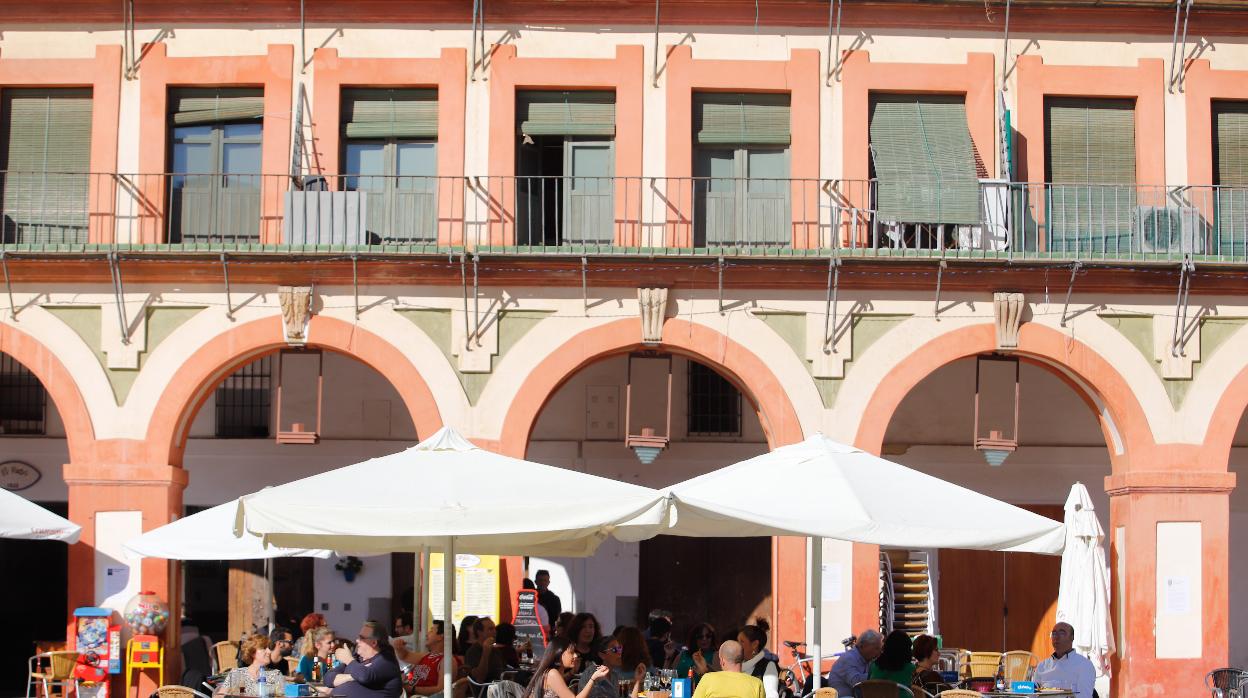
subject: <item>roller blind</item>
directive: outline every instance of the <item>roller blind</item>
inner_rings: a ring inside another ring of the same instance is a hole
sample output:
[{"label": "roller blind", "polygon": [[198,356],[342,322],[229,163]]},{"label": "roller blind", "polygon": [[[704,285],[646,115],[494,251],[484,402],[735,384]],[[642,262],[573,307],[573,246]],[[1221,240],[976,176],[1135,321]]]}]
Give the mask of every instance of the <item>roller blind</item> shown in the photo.
[{"label": "roller blind", "polygon": [[791,142],[790,123],[790,96],[786,94],[762,93],[695,93],[693,101],[693,125],[695,140],[700,145],[726,144],[737,145],[787,145]]},{"label": "roller blind", "polygon": [[1217,225],[1218,231],[1217,252],[1224,255],[1231,254],[1242,257],[1248,244],[1248,101],[1215,101],[1213,105],[1213,124],[1215,171],[1215,183],[1220,186],[1217,192]]},{"label": "roller blind", "polygon": [[615,93],[610,91],[519,91],[517,95],[516,115],[519,133],[523,135],[610,136],[615,135]]},{"label": "roller blind", "polygon": [[346,138],[436,138],[438,131],[438,112],[437,91],[433,89],[347,89],[342,92],[342,121]]},{"label": "roller blind", "polygon": [[870,147],[877,180],[877,209],[882,220],[912,223],[977,224],[981,221],[980,187],[973,146],[968,126],[964,98],[957,95],[937,95],[881,94],[872,96],[870,104]]},{"label": "roller blind", "polygon": [[87,207],[90,161],[92,101],[90,89],[7,89],[2,92],[1,116],[5,143],[3,154],[3,197],[5,240],[18,242],[74,243],[86,241]]},{"label": "roller blind", "polygon": [[1080,253],[1091,252],[1121,253],[1135,249],[1132,218],[1137,214],[1135,126],[1134,104],[1130,99],[1050,98],[1046,100],[1048,192],[1046,198],[1049,237],[1048,246],[1051,251]]},{"label": "roller blind", "polygon": [[264,112],[263,90],[253,88],[177,88],[170,91],[169,107],[172,121],[175,125],[182,126],[261,119]]}]

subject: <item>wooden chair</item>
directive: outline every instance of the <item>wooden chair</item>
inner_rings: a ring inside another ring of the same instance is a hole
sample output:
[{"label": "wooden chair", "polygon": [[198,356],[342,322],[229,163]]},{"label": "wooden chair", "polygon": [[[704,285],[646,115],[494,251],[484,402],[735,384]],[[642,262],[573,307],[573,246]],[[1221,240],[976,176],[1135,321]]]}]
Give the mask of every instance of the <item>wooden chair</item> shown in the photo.
[{"label": "wooden chair", "polygon": [[212,648],[212,653],[217,665],[217,672],[221,673],[237,667],[239,647],[235,642],[229,641],[222,641],[214,644]]},{"label": "wooden chair", "polygon": [[289,656],[284,658],[287,665],[287,670],[286,672],[287,676],[292,676],[296,673],[301,657],[299,656]]},{"label": "wooden chair", "polygon": [[158,698],[210,698],[205,694],[188,687],[177,685],[165,685],[156,689],[155,694]]},{"label": "wooden chair", "polygon": [[963,689],[953,689],[940,692],[936,698],[982,698],[982,694],[974,691]]},{"label": "wooden chair", "polygon": [[840,698],[836,689],[831,687],[823,686],[815,691],[813,698]]},{"label": "wooden chair", "polygon": [[79,654],[75,651],[54,651],[38,654],[30,658],[29,662],[27,696],[30,696],[32,686],[36,688],[34,695],[38,696],[41,688],[43,698],[51,698],[53,687],[59,686],[63,697],[69,694],[68,688],[76,684],[73,675]]},{"label": "wooden chair", "polygon": [[971,652],[969,659],[969,678],[981,678],[996,677],[1001,664],[1002,654],[995,652]]},{"label": "wooden chair", "polygon": [[1033,669],[1034,657],[1030,651],[1010,651],[1003,654],[1001,660],[1001,668],[1003,677],[1006,682],[1017,681],[1027,681]]},{"label": "wooden chair", "polygon": [[870,679],[856,684],[853,688],[853,698],[913,698],[914,694],[909,688],[890,680]]}]

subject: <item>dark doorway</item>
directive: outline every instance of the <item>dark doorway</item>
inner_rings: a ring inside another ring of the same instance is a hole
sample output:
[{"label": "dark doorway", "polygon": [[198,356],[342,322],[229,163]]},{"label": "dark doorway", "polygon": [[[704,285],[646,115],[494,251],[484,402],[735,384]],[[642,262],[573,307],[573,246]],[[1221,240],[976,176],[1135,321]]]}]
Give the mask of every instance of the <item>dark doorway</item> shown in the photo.
[{"label": "dark doorway", "polygon": [[[0,540],[0,559],[16,565],[8,574],[0,575],[0,597],[9,601],[5,633],[0,634],[0,687],[16,695],[25,689],[27,661],[35,652],[34,641],[65,641],[68,618],[67,574],[68,545],[60,541]],[[67,502],[36,502],[59,516],[68,516]]]},{"label": "dark doorway", "polygon": [[771,539],[764,537],[742,538],[691,538],[660,535],[640,544],[639,623],[643,625],[650,609],[662,608],[673,612],[673,640],[684,645],[689,630],[697,623],[709,621],[722,634],[752,622],[757,615],[770,619],[772,607]]}]

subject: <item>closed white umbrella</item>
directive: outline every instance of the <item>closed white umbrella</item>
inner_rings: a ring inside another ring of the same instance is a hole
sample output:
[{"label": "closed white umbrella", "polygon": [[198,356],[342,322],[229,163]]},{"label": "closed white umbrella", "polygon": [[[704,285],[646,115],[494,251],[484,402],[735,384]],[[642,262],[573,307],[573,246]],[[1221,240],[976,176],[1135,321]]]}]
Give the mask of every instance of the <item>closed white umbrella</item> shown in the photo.
[{"label": "closed white umbrella", "polygon": [[321,549],[265,547],[259,538],[252,536],[234,536],[233,527],[238,506],[236,501],[230,501],[149,531],[124,543],[123,548],[129,555],[177,560],[249,560],[292,557],[309,557],[325,559],[332,555],[332,551]]},{"label": "closed white umbrella", "polygon": [[1097,676],[1108,676],[1110,672],[1110,658],[1115,648],[1110,611],[1110,576],[1103,546],[1104,532],[1096,515],[1087,488],[1077,482],[1072,488],[1064,507],[1065,513],[1066,545],[1063,554],[1056,616],[1058,621],[1069,623],[1074,629],[1074,650],[1090,659],[1097,671]]},{"label": "closed white umbrella", "polygon": [[77,543],[82,527],[10,491],[0,489],[0,538],[35,540],[58,540],[70,544]]}]

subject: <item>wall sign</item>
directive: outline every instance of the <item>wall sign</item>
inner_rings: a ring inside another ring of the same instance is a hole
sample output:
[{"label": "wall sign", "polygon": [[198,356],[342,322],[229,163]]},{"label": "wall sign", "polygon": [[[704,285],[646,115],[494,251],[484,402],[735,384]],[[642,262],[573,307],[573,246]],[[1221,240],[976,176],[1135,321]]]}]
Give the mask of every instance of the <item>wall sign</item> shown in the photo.
[{"label": "wall sign", "polygon": [[41,473],[37,467],[21,461],[7,461],[0,464],[0,487],[10,491],[18,491],[27,489],[33,486],[41,479]]}]

